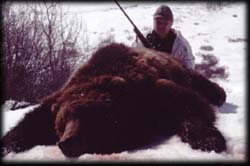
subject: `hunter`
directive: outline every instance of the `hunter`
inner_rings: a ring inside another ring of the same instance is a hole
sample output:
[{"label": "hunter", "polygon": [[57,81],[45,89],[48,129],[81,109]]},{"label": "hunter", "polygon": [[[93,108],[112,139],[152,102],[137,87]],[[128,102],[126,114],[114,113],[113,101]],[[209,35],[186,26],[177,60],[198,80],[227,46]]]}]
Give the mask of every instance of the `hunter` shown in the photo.
[{"label": "hunter", "polygon": [[[153,18],[154,22],[153,31],[146,35],[146,37],[149,42],[154,49],[168,53],[176,57],[181,60],[182,63],[188,68],[194,68],[194,57],[192,53],[191,47],[188,41],[184,38],[180,32],[172,28],[173,22],[173,14],[171,10],[168,6],[164,5],[160,5],[162,6],[158,7],[154,14]],[[137,36],[136,39],[132,46],[137,47],[143,47],[143,45],[141,41],[140,41]]]}]

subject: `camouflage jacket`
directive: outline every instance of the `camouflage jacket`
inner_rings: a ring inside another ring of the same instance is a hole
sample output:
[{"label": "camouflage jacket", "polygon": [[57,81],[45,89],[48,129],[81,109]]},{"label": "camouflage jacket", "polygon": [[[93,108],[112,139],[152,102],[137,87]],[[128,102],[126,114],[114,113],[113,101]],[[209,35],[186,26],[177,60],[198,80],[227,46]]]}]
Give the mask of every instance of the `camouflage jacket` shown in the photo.
[{"label": "camouflage jacket", "polygon": [[[147,38],[156,50],[162,51],[172,54],[170,55],[176,57],[181,60],[184,65],[188,68],[194,68],[194,56],[193,56],[191,47],[188,41],[184,38],[180,32],[172,29],[172,30],[175,34],[175,36],[172,43],[168,44],[169,48],[170,47],[172,48],[161,49],[160,47],[162,46],[157,47],[156,44],[157,43],[152,42],[150,38],[149,37],[151,33],[150,32],[147,36]],[[139,39],[137,37],[135,41],[132,45],[134,47],[143,47],[143,45]],[[161,44],[160,42],[159,44]]]}]

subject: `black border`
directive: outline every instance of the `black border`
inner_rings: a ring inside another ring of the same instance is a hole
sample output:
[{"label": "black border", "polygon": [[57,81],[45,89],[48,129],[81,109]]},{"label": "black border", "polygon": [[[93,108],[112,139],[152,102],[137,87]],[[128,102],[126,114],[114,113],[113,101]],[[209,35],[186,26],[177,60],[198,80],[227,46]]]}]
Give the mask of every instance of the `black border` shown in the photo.
[{"label": "black border", "polygon": [[[161,161],[157,162],[139,161],[140,162],[134,161],[124,161],[126,162],[120,161],[104,161],[82,162],[71,160],[73,161],[18,161],[10,162],[12,161],[6,161],[2,162],[2,157],[1,160],[2,164],[10,165],[15,164],[28,164],[32,165],[37,164],[67,164],[65,165],[72,164],[76,165],[79,164],[97,164],[95,165],[102,164],[120,164],[118,165],[127,164],[143,164],[147,165],[156,164],[189,164],[193,165],[198,164],[213,164],[220,165],[218,164],[235,165],[244,165],[244,164],[248,165],[249,161],[249,156],[248,127],[249,123],[248,114],[248,81],[249,83],[248,78],[249,55],[249,48],[248,43],[249,38],[247,36],[249,36],[249,27],[247,18],[249,14],[248,9],[249,9],[248,2],[247,0],[239,0],[241,1],[226,0],[228,1],[222,0],[217,1],[213,0],[194,0],[190,1],[186,0],[168,0],[162,1],[164,0],[158,0],[154,1],[152,0],[148,1],[144,0],[137,1],[133,0],[119,0],[119,2],[139,2],[143,3],[152,2],[160,2],[167,3],[165,2],[185,3],[189,3],[200,2],[198,3],[207,2],[222,2],[241,3],[245,3],[246,5],[246,18],[245,22],[247,23],[246,26],[246,35],[247,41],[246,40],[247,47],[245,63],[246,67],[246,77],[245,75],[246,81],[246,96],[245,100],[246,106],[246,125],[248,125],[244,128],[246,129],[245,133],[247,133],[246,136],[246,145],[247,143],[246,152],[246,160],[241,162],[229,161],[213,161],[209,162],[203,161],[205,162],[197,161],[184,161],[180,162],[176,161]],[[92,1],[88,0],[56,0],[59,2],[67,2],[71,3],[78,2],[88,3],[89,2],[93,3],[104,2],[111,3],[114,1],[110,0],[96,0]],[[1,63],[0,70],[1,68],[0,77],[0,81],[1,85],[0,90],[0,99],[1,103],[2,103],[4,88],[3,82],[4,76],[3,77],[2,59],[0,62]],[[10,1],[11,2],[38,2],[40,1],[32,0],[27,0],[29,1],[21,0],[6,0],[3,2],[1,0],[0,7],[2,8],[3,3],[6,2]],[[3,52],[2,43],[3,38],[1,37],[0,40],[1,45],[0,50],[1,56]],[[2,12],[1,15],[1,21],[0,19],[1,27],[1,35],[2,37]],[[2,120],[2,112],[0,116]],[[52,1],[57,1],[55,0],[49,0]],[[2,131],[2,128],[1,129],[0,127],[0,131]],[[1,122],[1,127],[2,127],[2,123]]]}]

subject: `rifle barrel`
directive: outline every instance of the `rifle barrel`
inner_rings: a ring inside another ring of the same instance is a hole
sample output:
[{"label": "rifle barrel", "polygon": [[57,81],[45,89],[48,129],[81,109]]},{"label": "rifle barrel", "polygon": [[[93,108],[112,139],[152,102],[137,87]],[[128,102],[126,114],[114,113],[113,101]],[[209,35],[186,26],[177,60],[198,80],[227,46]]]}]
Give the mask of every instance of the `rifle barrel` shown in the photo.
[{"label": "rifle barrel", "polygon": [[114,0],[116,4],[117,4],[120,9],[124,14],[133,26],[134,27],[134,31],[137,35],[138,37],[146,48],[152,48],[152,46],[149,42],[143,35],[133,22],[127,14],[120,5],[117,0]]},{"label": "rifle barrel", "polygon": [[120,5],[117,0],[114,0],[115,2],[124,14],[128,19],[133,26],[136,27],[136,26],[127,14]]}]

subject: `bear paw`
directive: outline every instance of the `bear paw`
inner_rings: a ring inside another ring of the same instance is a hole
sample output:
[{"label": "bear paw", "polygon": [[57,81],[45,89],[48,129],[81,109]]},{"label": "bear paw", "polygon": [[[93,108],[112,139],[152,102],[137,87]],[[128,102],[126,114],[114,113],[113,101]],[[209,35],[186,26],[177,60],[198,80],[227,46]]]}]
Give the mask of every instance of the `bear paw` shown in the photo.
[{"label": "bear paw", "polygon": [[183,125],[183,129],[180,135],[182,141],[185,142],[189,143],[192,148],[195,149],[199,149],[203,151],[213,151],[213,150],[218,153],[222,152],[226,150],[226,141],[222,134],[218,131],[218,129],[213,126],[209,126],[203,127],[199,126],[195,126],[192,124],[186,123]]}]

